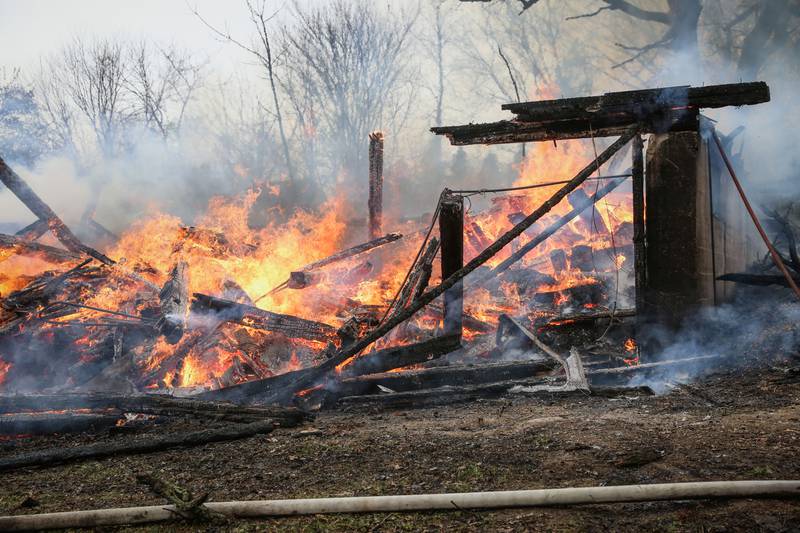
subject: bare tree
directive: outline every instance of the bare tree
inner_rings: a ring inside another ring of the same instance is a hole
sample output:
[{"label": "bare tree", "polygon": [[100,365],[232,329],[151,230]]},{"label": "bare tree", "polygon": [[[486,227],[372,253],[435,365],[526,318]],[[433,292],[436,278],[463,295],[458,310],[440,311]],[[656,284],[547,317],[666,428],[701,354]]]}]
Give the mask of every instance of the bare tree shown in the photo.
[{"label": "bare tree", "polygon": [[383,15],[372,2],[335,0],[328,6],[306,10],[295,3],[296,24],[286,28],[280,35],[285,73],[284,81],[287,92],[307,95],[314,103],[313,107],[295,105],[298,121],[309,126],[326,141],[332,172],[342,169],[352,176],[364,174],[365,144],[369,131],[393,127],[394,134],[407,116],[410,100],[406,58],[403,53],[415,17],[392,16],[391,11]]},{"label": "bare tree", "polygon": [[188,54],[182,53],[173,47],[167,48],[157,48],[143,41],[130,48],[125,86],[132,97],[140,120],[145,128],[155,131],[165,139],[172,133],[179,130],[183,121],[187,106],[199,84],[201,67]]},{"label": "bare tree", "polygon": [[267,14],[265,0],[261,0],[254,4],[251,0],[245,0],[250,19],[256,31],[257,36],[255,45],[249,46],[233,38],[229,32],[218,29],[203,18],[197,10],[192,11],[200,21],[219,36],[243,49],[255,57],[261,64],[265,70],[270,87],[274,110],[280,136],[287,173],[291,182],[295,179],[295,173],[292,161],[291,152],[281,109],[281,104],[277,90],[277,84],[276,63],[270,38],[271,33],[269,26],[271,21],[277,13]]}]

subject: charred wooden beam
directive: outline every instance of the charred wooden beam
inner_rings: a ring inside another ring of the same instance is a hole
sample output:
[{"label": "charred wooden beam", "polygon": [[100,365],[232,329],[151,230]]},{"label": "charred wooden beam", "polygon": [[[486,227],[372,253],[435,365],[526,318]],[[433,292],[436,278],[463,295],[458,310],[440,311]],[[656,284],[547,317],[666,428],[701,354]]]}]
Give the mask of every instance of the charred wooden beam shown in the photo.
[{"label": "charred wooden beam", "polygon": [[633,218],[634,269],[636,310],[643,314],[644,306],[644,292],[646,285],[647,260],[646,256],[645,201],[644,164],[643,139],[637,135],[632,142],[632,196]]},{"label": "charred wooden beam", "polygon": [[[446,279],[463,267],[464,239],[463,200],[462,196],[445,191],[441,198],[439,221],[441,248],[441,265],[442,279]],[[460,280],[444,293],[444,325],[443,329],[445,335],[462,334],[463,312],[463,284]]]},{"label": "charred wooden beam", "polygon": [[648,132],[659,133],[677,131],[698,131],[698,110],[696,108],[675,110],[669,109],[648,117],[648,121],[632,122],[624,117],[607,117],[603,120],[585,121],[535,122],[512,121],[505,120],[496,122],[431,128],[432,133],[444,135],[456,146],[482,144],[486,145],[574,139],[592,137],[597,138],[622,135],[634,124],[640,132]]},{"label": "charred wooden beam", "polygon": [[160,309],[161,316],[156,324],[156,328],[165,338],[168,343],[175,344],[182,338],[185,327],[189,308],[188,281],[188,264],[184,261],[178,261],[170,271],[169,278],[159,293]]},{"label": "charred wooden beam", "polygon": [[461,347],[460,334],[451,334],[404,346],[399,346],[380,350],[360,356],[342,368],[340,376],[348,377],[383,372],[429,361],[447,353],[451,352]]},{"label": "charred wooden beam", "polygon": [[74,261],[81,258],[81,254],[31,241],[18,237],[5,234],[0,234],[0,260],[6,259],[12,255],[37,256],[47,261],[56,263],[63,262]]},{"label": "charred wooden beam", "polygon": [[545,215],[559,202],[578,187],[625,145],[629,142],[636,133],[636,129],[631,129],[613,143],[540,206],[463,267],[442,281],[439,285],[428,290],[403,311],[391,317],[358,341],[342,349],[326,361],[302,374],[293,376],[287,384],[266,396],[266,403],[288,403],[300,391],[315,385],[326,375],[353,356],[359,353],[440,296],[494,256],[516,238]]},{"label": "charred wooden beam", "polygon": [[101,253],[83,244],[45,202],[29,187],[27,183],[0,158],[0,180],[40,219],[47,221],[48,227],[58,239],[68,250],[74,253],[81,253],[86,254],[106,264],[113,264],[113,261]]},{"label": "charred wooden beam", "polygon": [[310,418],[309,414],[292,407],[261,406],[257,407],[210,401],[204,401],[192,398],[178,398],[166,395],[148,394],[104,394],[100,393],[82,394],[67,393],[50,395],[0,395],[0,414],[18,413],[42,411],[57,411],[75,409],[114,409],[124,412],[151,414],[165,416],[188,416],[213,420],[222,420],[234,422],[249,422],[269,420],[275,420],[286,426],[295,425]]},{"label": "charred wooden beam", "polygon": [[423,293],[429,282],[432,274],[433,262],[439,247],[439,241],[436,237],[432,237],[429,242],[418,263],[409,276],[408,281],[399,294],[397,308],[401,309],[406,307]]},{"label": "charred wooden beam", "polygon": [[[768,275],[744,273],[727,273],[716,278],[717,280],[737,283],[754,286],[768,286],[773,285],[791,288],[784,275]],[[794,276],[795,283],[800,285],[800,277]]]},{"label": "charred wooden beam", "polygon": [[370,239],[376,239],[381,235],[382,219],[383,173],[384,134],[378,130],[369,134],[369,198],[368,202],[369,216],[369,231]]},{"label": "charred wooden beam", "polygon": [[765,82],[751,82],[698,87],[680,86],[607,93],[597,96],[503,104],[501,108],[523,116],[530,120],[560,120],[582,118],[590,119],[607,114],[641,114],[650,109],[672,107],[717,108],[731,106],[754,105],[770,101],[770,90]]},{"label": "charred wooden beam", "polygon": [[303,319],[298,317],[270,312],[259,308],[199,293],[194,293],[191,310],[196,313],[207,313],[211,311],[218,314],[217,318],[221,320],[235,322],[249,327],[282,333],[289,337],[323,341],[336,340],[336,328],[324,323]]},{"label": "charred wooden beam", "polygon": [[27,241],[35,241],[43,235],[49,230],[49,226],[46,220],[38,219],[37,220],[16,232],[15,236]]},{"label": "charred wooden beam", "polygon": [[696,131],[698,127],[698,109],[759,104],[770,100],[769,87],[763,82],[748,83],[697,87],[671,87],[610,93],[599,96],[507,104],[501,108],[517,114],[516,120],[458,126],[435,127],[430,130],[437,134],[446,135],[454,145],[524,142],[617,135],[636,124],[641,133],[663,133],[673,131]]},{"label": "charred wooden beam", "polygon": [[34,413],[7,415],[0,416],[0,435],[18,435],[22,434],[41,435],[57,433],[70,433],[101,429],[113,426],[121,419],[122,413],[85,413],[65,412],[63,413]]},{"label": "charred wooden beam", "polygon": [[[470,401],[482,398],[495,398],[505,395],[514,387],[525,387],[536,383],[530,379],[524,379],[477,385],[455,386],[446,386],[425,390],[346,397],[341,398],[337,405],[341,407],[353,407],[362,406],[377,407],[387,409],[401,409],[418,408],[450,404]],[[558,390],[550,391],[546,390],[523,394],[543,399],[584,399],[588,396],[594,396],[606,398],[636,394],[653,395],[653,391],[646,387],[592,387],[588,390]]]},{"label": "charred wooden beam", "polygon": [[39,450],[6,457],[0,459],[0,471],[7,471],[30,466],[48,466],[89,459],[95,459],[133,454],[159,452],[177,447],[194,446],[217,442],[236,440],[262,434],[270,433],[279,425],[272,420],[199,431],[153,436],[146,439],[128,440],[121,442],[102,443],[69,447],[61,447]]}]

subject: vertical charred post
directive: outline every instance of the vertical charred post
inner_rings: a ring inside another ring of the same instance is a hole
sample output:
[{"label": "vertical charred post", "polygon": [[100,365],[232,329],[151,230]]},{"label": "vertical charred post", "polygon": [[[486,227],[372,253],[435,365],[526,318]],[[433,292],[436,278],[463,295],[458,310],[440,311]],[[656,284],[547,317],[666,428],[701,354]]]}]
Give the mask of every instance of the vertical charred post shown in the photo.
[{"label": "vertical charred post", "polygon": [[369,198],[368,202],[369,216],[369,231],[370,239],[376,239],[382,235],[382,211],[383,167],[384,135],[381,131],[376,131],[369,134]]},{"label": "vertical charred post", "polygon": [[[442,280],[446,279],[463,267],[464,233],[463,210],[463,197],[453,194],[446,190],[442,197],[439,219],[441,250],[441,264]],[[463,300],[463,285],[460,281],[444,293],[444,335],[456,334],[461,336],[462,330]]]},{"label": "vertical charred post", "polygon": [[633,225],[634,262],[635,276],[635,302],[637,315],[640,321],[644,311],[644,293],[646,282],[647,262],[645,236],[645,200],[643,138],[639,135],[635,135],[632,141],[632,191]]}]

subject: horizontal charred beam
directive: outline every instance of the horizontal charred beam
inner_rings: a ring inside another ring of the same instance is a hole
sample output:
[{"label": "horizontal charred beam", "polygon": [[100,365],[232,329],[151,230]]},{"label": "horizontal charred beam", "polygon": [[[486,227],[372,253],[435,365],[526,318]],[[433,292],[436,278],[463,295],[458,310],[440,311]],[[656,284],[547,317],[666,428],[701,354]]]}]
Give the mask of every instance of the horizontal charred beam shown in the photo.
[{"label": "horizontal charred beam", "polygon": [[698,110],[693,108],[675,110],[669,109],[663,110],[645,117],[640,117],[634,120],[626,116],[611,116],[598,117],[591,120],[581,119],[541,122],[527,122],[520,120],[505,120],[491,123],[473,124],[457,126],[432,127],[431,132],[448,137],[452,145],[497,144],[559,140],[594,137],[596,138],[622,135],[634,125],[638,125],[638,133],[660,133],[676,131],[696,131],[698,127]]},{"label": "horizontal charred beam", "polygon": [[191,308],[194,313],[203,313],[214,312],[218,314],[217,319],[238,323],[250,327],[270,331],[279,332],[291,338],[302,338],[320,341],[331,341],[336,339],[336,328],[330,325],[293,316],[275,313],[252,306],[199,293],[194,293]]},{"label": "horizontal charred beam", "polygon": [[252,422],[262,420],[276,420],[285,425],[297,424],[309,418],[308,414],[295,408],[271,406],[249,407],[235,404],[200,400],[192,398],[176,398],[171,396],[150,394],[144,395],[103,394],[98,393],[84,394],[67,393],[50,395],[12,395],[0,396],[0,414],[19,413],[42,411],[57,411],[75,409],[115,409],[119,411],[167,416],[182,416],[238,422]]},{"label": "horizontal charred beam", "polygon": [[634,118],[656,108],[673,107],[717,108],[723,107],[761,104],[770,100],[770,91],[766,82],[751,82],[698,87],[680,86],[606,93],[602,95],[595,96],[504,104],[501,108],[512,112],[530,121],[562,120],[567,119],[593,119],[608,114],[626,114]]},{"label": "horizontal charred beam", "polygon": [[18,435],[22,434],[39,435],[58,433],[73,433],[99,429],[113,426],[121,419],[122,413],[68,413],[41,413],[6,415],[0,417],[0,435]]}]

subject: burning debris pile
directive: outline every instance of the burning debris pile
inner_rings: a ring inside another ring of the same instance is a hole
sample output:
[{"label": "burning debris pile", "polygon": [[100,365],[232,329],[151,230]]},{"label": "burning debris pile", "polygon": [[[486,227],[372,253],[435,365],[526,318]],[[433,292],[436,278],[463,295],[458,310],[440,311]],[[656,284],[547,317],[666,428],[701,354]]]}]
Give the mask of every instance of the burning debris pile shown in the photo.
[{"label": "burning debris pile", "polygon": [[[370,136],[370,240],[359,244],[354,235],[364,230],[345,224],[346,202],[333,198],[316,214],[297,209],[285,222],[254,230],[246,224],[258,190],[239,198],[215,198],[195,226],[185,226],[176,218],[158,214],[142,220],[100,251],[83,243],[13,170],[0,160],[0,180],[38,216],[40,231],[0,236],[4,271],[0,283],[0,386],[4,392],[151,392],[248,403],[296,404],[311,408],[369,401],[402,405],[497,394],[513,390],[571,394],[644,367],[628,319],[640,307],[643,252],[643,132],[697,129],[698,107],[753,103],[769,98],[765,83],[699,88],[671,88],[521,105],[511,108],[518,116],[513,122],[435,129],[461,144],[586,137],[594,119],[603,122],[603,135],[621,135],[603,151],[568,149],[552,159],[540,143],[513,188],[490,190],[443,190],[429,223],[395,223],[396,232],[382,235],[382,133]],[[464,208],[467,197],[496,192],[488,209],[476,213]],[[537,177],[573,173],[571,180],[541,183]],[[46,228],[59,242],[38,242]],[[622,156],[631,145],[631,167]]]}]

